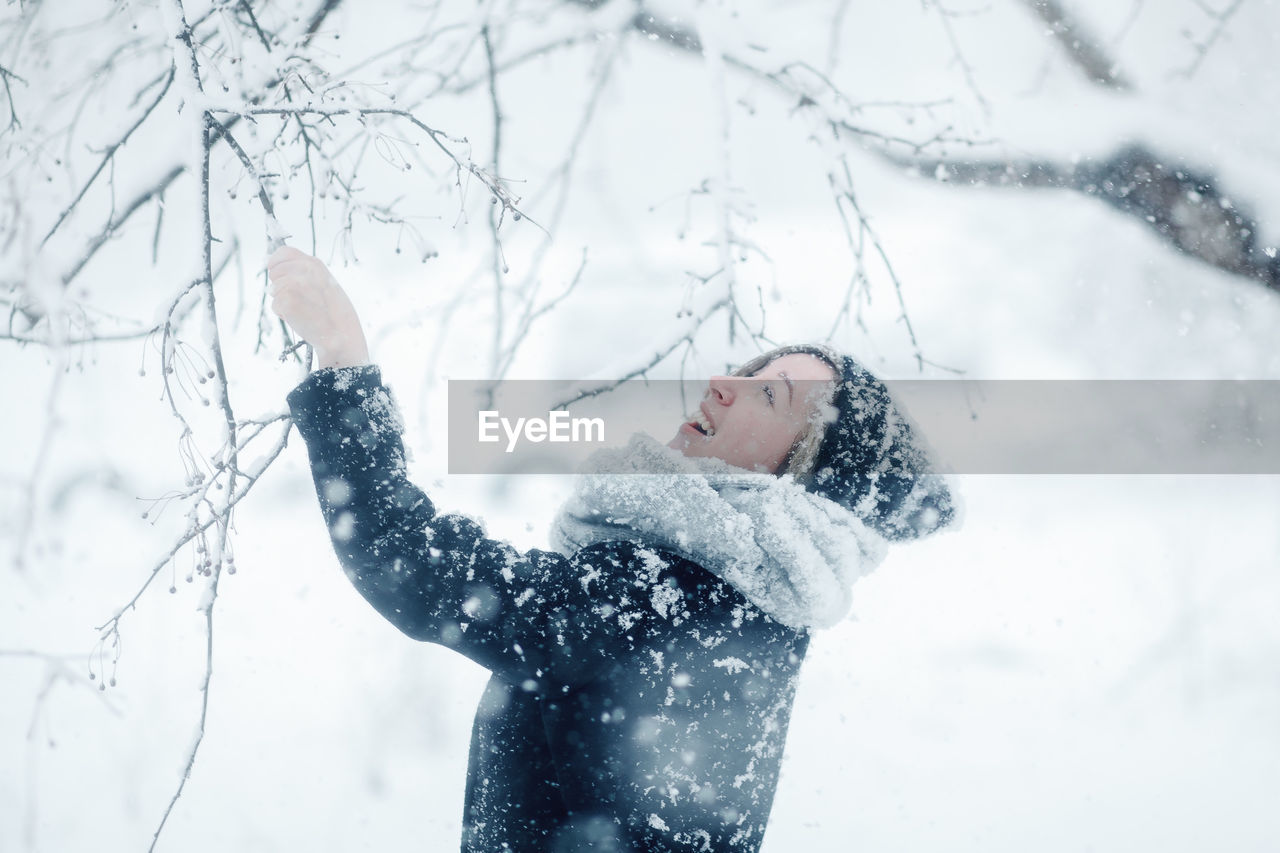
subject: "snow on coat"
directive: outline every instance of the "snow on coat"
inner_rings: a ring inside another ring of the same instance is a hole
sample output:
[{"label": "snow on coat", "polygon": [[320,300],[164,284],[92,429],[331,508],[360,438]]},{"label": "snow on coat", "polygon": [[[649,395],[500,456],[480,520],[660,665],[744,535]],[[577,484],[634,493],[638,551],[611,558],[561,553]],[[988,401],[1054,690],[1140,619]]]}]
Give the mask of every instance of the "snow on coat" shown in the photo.
[{"label": "snow on coat", "polygon": [[587,461],[573,493],[552,524],[552,545],[564,553],[611,539],[633,539],[682,555],[727,581],[760,609],[779,622],[798,628],[830,627],[849,613],[852,583],[884,560],[887,540],[843,507],[800,486],[792,477],[746,471],[711,457],[687,457],[640,432],[624,448],[600,450]]},{"label": "snow on coat", "polygon": [[[397,410],[375,367],[315,371],[288,396],[294,420],[308,447],[317,494],[339,560],[358,591],[388,620],[410,637],[451,647],[493,673],[474,718],[461,846],[468,852],[680,851],[752,853],[759,849],[771,808],[800,666],[809,642],[809,632],[774,619],[724,574],[714,573],[684,554],[637,538],[601,538],[568,554],[533,549],[525,552],[485,536],[480,524],[464,516],[438,513],[427,495],[408,480]],[[718,492],[745,521],[751,514],[728,487]],[[775,556],[783,551],[766,537],[754,546]],[[744,567],[749,550],[735,556]]]}]

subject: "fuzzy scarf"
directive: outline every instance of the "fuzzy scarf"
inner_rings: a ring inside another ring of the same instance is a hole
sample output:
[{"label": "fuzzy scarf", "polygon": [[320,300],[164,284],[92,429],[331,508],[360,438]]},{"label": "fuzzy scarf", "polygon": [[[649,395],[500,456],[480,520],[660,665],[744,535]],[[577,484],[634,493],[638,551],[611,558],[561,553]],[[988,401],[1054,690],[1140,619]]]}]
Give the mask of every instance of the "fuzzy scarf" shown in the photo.
[{"label": "fuzzy scarf", "polygon": [[644,433],[636,433],[625,448],[598,450],[581,468],[572,494],[561,508],[550,530],[551,545],[564,554],[607,540],[628,540],[671,551],[694,561],[733,586],[754,605],[780,623],[799,629],[830,627],[844,618],[850,608],[852,583],[879,565],[888,549],[886,539],[840,505],[806,490],[791,477],[750,472],[713,458],[686,457]]}]

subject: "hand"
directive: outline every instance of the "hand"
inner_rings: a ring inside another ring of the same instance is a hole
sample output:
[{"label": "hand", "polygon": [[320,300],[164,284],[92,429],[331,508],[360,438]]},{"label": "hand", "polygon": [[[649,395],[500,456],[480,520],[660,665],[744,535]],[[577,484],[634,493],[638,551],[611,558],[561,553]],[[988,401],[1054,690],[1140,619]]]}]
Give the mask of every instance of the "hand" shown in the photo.
[{"label": "hand", "polygon": [[267,261],[267,270],[271,282],[272,310],[315,349],[319,367],[343,367],[369,364],[367,343],[354,307],[340,285],[321,261],[292,247],[284,246],[275,251]]}]

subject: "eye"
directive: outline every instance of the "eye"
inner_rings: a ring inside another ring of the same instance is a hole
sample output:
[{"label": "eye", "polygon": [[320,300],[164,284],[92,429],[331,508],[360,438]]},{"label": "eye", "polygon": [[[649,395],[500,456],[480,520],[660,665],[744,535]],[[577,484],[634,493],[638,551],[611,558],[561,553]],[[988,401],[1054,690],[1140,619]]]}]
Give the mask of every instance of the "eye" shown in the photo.
[{"label": "eye", "polygon": [[763,392],[770,406],[772,407],[774,403],[775,395],[774,389],[768,385],[763,385]]}]

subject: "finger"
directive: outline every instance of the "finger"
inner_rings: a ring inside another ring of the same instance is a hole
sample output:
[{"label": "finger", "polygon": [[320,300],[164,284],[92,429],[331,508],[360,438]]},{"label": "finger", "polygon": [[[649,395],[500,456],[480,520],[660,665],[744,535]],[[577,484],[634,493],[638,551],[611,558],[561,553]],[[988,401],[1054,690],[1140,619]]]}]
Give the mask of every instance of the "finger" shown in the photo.
[{"label": "finger", "polygon": [[303,268],[303,263],[300,259],[291,258],[278,261],[268,268],[268,275],[273,278],[285,274],[291,270],[295,271]]},{"label": "finger", "polygon": [[267,274],[269,281],[280,283],[289,281],[300,284],[309,281],[310,279],[305,268],[294,265],[282,265]]},{"label": "finger", "polygon": [[280,262],[268,270],[269,278],[278,278],[282,276],[291,276],[299,278],[309,277],[324,281],[323,267],[312,259],[306,257],[298,259],[292,259]]},{"label": "finger", "polygon": [[272,296],[277,296],[283,293],[288,293],[292,295],[296,298],[305,290],[304,284],[296,278],[291,277],[288,277],[270,282],[268,288],[268,294]]},{"label": "finger", "polygon": [[296,248],[288,245],[281,245],[274,250],[270,255],[268,259],[269,263],[289,258],[304,256],[303,252]]},{"label": "finger", "polygon": [[270,270],[283,263],[290,261],[309,257],[299,250],[290,246],[282,246],[270,255],[267,261],[267,269]]},{"label": "finger", "polygon": [[286,254],[290,247],[282,246],[268,254],[264,261],[263,269],[269,272],[273,267],[289,255]]},{"label": "finger", "polygon": [[270,305],[272,311],[279,317],[287,320],[288,316],[295,315],[297,307],[297,301],[290,292],[275,295],[272,299]]}]

